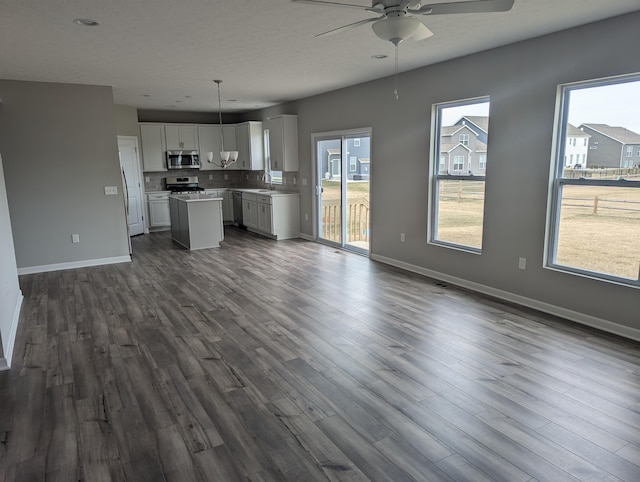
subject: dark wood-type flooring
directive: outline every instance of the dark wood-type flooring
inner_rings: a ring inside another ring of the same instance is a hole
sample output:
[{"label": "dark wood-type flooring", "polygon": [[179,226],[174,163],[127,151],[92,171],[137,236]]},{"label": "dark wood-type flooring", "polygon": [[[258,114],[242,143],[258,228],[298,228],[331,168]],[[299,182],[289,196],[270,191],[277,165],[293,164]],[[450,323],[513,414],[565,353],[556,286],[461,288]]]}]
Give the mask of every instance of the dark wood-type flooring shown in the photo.
[{"label": "dark wood-type flooring", "polygon": [[133,238],[133,263],[22,276],[20,282],[25,295],[12,370],[0,374],[0,480],[13,481],[288,481],[369,480],[500,481],[640,480],[640,344],[493,300],[325,246],[301,240],[275,242],[229,227],[222,248],[190,252],[175,246],[166,232]]}]

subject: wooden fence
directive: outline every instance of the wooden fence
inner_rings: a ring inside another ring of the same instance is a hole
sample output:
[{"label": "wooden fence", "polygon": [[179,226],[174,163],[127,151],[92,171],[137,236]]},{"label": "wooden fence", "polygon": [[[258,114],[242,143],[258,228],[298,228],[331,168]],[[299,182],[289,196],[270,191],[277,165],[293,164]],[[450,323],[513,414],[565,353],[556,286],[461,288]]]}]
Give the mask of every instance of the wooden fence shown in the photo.
[{"label": "wooden fence", "polygon": [[[370,211],[368,198],[367,199],[352,200],[347,204],[346,211],[346,243],[361,242],[369,242],[370,228]],[[341,242],[341,232],[342,228],[341,221],[341,204],[340,200],[333,200],[331,201],[323,201],[322,208],[322,238],[337,242]]]},{"label": "wooden fence", "polygon": [[640,200],[610,199],[602,198],[597,195],[590,197],[571,197],[563,196],[562,205],[564,207],[584,207],[593,209],[593,214],[598,214],[598,210],[610,210],[625,211],[640,212]]}]

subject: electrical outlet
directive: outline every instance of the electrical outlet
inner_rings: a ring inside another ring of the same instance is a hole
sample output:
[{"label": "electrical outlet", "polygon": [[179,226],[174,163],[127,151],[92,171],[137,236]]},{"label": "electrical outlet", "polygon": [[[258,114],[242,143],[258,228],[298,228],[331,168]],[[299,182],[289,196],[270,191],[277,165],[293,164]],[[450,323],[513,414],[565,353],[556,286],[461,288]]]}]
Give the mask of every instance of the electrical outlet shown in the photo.
[{"label": "electrical outlet", "polygon": [[297,183],[297,179],[295,178],[293,178],[293,184],[296,185]]},{"label": "electrical outlet", "polygon": [[73,234],[71,235],[72,241],[72,243],[80,243],[79,234]]},{"label": "electrical outlet", "polygon": [[521,270],[526,270],[526,258],[520,257],[518,263],[518,268]]},{"label": "electrical outlet", "polygon": [[105,195],[117,195],[118,193],[118,191],[117,186],[105,186],[104,189]]},{"label": "electrical outlet", "polygon": [[146,176],[145,178],[145,182],[148,182],[146,183],[150,182],[150,176]]},{"label": "electrical outlet", "polygon": [[282,180],[282,184],[285,185],[287,184],[286,178],[283,176]]},{"label": "electrical outlet", "polygon": [[309,217],[308,218],[308,213],[305,213],[305,221],[308,221]]},{"label": "electrical outlet", "polygon": [[305,186],[307,185],[307,180],[306,178],[302,178],[302,185]]},{"label": "electrical outlet", "polygon": [[400,233],[400,240],[403,244],[405,241],[405,233]]},{"label": "electrical outlet", "polygon": [[246,174],[246,180],[249,180],[249,176],[250,175]]},{"label": "electrical outlet", "polygon": [[224,174],[224,180],[228,180],[228,174]]},{"label": "electrical outlet", "polygon": [[209,174],[208,178],[209,180],[213,180],[213,175]]}]

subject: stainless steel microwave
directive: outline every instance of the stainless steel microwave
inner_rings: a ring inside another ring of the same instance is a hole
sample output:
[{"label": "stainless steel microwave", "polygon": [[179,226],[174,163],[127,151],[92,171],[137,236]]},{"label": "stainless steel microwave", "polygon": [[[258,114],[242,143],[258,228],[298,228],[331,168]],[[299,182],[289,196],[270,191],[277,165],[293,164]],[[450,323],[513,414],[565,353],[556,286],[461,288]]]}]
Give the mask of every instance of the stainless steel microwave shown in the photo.
[{"label": "stainless steel microwave", "polygon": [[199,169],[200,165],[199,155],[198,151],[185,151],[179,150],[177,151],[166,151],[167,167],[169,169]]}]

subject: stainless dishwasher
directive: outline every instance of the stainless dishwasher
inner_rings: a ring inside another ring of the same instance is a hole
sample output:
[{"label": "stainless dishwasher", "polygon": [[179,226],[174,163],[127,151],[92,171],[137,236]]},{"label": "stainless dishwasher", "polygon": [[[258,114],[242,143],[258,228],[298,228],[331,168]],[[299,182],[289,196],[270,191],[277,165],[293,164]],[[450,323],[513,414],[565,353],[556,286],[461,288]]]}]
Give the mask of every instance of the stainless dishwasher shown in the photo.
[{"label": "stainless dishwasher", "polygon": [[232,191],[233,207],[233,214],[234,224],[239,227],[244,228],[243,220],[242,197],[242,192],[238,191]]}]

